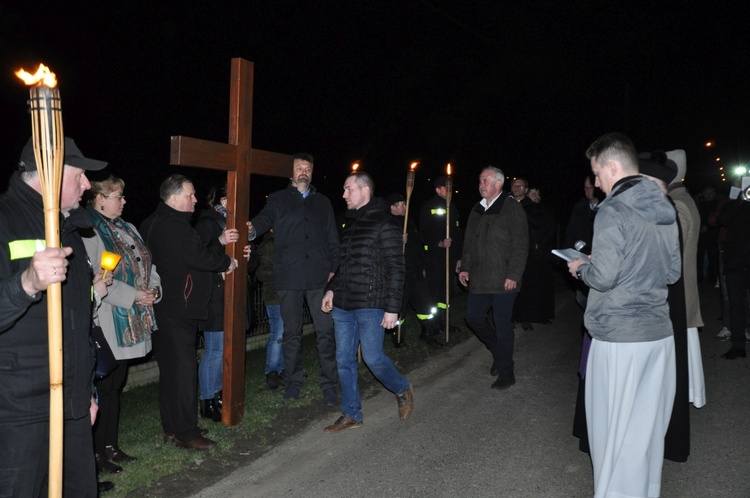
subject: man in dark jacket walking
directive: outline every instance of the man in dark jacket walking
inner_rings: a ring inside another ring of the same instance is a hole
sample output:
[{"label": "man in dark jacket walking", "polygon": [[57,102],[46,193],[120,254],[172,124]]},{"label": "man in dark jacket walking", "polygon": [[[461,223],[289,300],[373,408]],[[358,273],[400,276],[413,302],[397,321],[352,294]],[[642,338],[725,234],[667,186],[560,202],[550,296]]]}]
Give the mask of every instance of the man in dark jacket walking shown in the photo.
[{"label": "man in dark jacket walking", "polygon": [[384,330],[396,327],[401,306],[405,271],[402,250],[403,236],[395,220],[386,210],[386,204],[380,199],[373,199],[374,184],[368,173],[356,172],[349,175],[345,181],[343,197],[347,204],[346,222],[341,234],[341,264],[328,285],[321,306],[323,312],[332,313],[335,324],[337,364],[342,393],[342,415],[331,425],[325,428],[325,433],[336,433],[346,429],[363,427],[358,381],[357,347],[361,344],[362,358],[375,377],[389,390],[396,395],[400,419],[405,420],[410,416],[413,408],[412,390],[408,380],[400,374],[383,350]]},{"label": "man in dark jacket walking", "polygon": [[209,250],[189,223],[197,200],[192,182],[184,175],[174,174],[165,180],[160,187],[161,202],[154,213],[143,222],[140,230],[152,254],[153,263],[160,273],[163,292],[162,300],[154,306],[160,329],[152,335],[153,346],[160,372],[159,385],[159,402],[164,441],[188,449],[208,449],[216,443],[202,435],[198,426],[196,406],[198,402],[197,391],[198,384],[196,364],[196,336],[199,321],[208,317],[208,304],[211,293],[212,273],[220,272],[231,273],[237,266],[237,261],[229,256]]},{"label": "man in dark jacket walking", "polygon": [[298,400],[304,377],[301,360],[303,305],[306,299],[315,329],[317,350],[321,369],[320,386],[323,391],[323,402],[329,406],[336,406],[338,402],[337,390],[336,351],[332,318],[321,312],[319,304],[323,297],[323,290],[339,264],[339,241],[332,207],[328,198],[318,192],[311,184],[313,168],[313,156],[300,152],[294,156],[292,180],[287,189],[270,194],[266,206],[249,224],[249,238],[253,240],[273,227],[275,235],[274,270],[273,285],[279,300],[284,329],[283,344],[286,390],[284,396],[286,400]]},{"label": "man in dark jacket walking", "polygon": [[103,169],[108,163],[85,158],[70,138],[66,138],[60,205],[60,232],[62,248],[45,248],[44,210],[35,156],[31,139],[23,150],[19,164],[21,171],[11,175],[8,191],[0,198],[0,449],[0,496],[41,496],[47,494],[50,402],[49,390],[47,286],[62,282],[62,320],[64,359],[64,429],[63,492],[65,496],[96,497],[97,487],[91,426],[97,410],[93,395],[93,371],[95,358],[90,336],[92,301],[92,272],[79,231],[91,227],[91,221],[79,204],[83,193],[91,187],[84,172]]},{"label": "man in dark jacket walking", "polygon": [[[491,388],[506,389],[515,384],[513,355],[514,347],[514,334],[511,318],[513,308],[527,260],[529,235],[526,217],[523,208],[502,190],[505,177],[500,169],[488,165],[481,173],[479,179],[479,190],[482,200],[473,207],[468,220],[462,256],[462,265],[458,280],[469,288],[465,317],[468,326],[492,353],[493,361],[490,374],[497,377]],[[494,325],[487,316],[491,308]]]}]

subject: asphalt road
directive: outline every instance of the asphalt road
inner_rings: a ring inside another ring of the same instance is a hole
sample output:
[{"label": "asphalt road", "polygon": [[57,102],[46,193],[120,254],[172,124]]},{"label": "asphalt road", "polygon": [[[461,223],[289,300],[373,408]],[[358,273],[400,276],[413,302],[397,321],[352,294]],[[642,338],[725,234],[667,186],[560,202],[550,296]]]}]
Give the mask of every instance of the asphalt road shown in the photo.
[{"label": "asphalt road", "polygon": [[[580,346],[579,326],[582,314],[567,291],[558,294],[556,318],[551,325],[538,325],[528,333],[516,328],[516,385],[505,391],[491,390],[490,355],[474,337],[409,374],[415,394],[415,409],[409,421],[399,421],[395,397],[385,389],[363,402],[364,427],[330,436],[322,430],[336,418],[330,415],[312,422],[309,428],[194,496],[199,498],[224,497],[591,497],[593,484],[589,456],[578,451],[578,441],[571,433],[577,385],[576,373]],[[688,463],[665,462],[662,489],[663,497],[750,497],[750,432],[747,427],[750,410],[750,360],[725,361],[719,357],[730,345],[716,339],[718,307],[715,288],[701,288],[705,326],[701,333],[708,402],[702,409],[691,408],[692,451]]]}]

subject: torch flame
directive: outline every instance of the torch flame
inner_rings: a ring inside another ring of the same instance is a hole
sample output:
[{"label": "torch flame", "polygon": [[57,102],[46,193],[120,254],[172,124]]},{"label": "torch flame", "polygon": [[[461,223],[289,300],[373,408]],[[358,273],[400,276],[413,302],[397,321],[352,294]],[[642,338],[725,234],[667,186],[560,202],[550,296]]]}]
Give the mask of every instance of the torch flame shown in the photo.
[{"label": "torch flame", "polygon": [[413,162],[410,166],[410,170],[413,171],[415,170],[419,163],[417,162]]},{"label": "torch flame", "polygon": [[448,163],[447,166],[447,176],[451,176],[452,168],[450,163]]},{"label": "torch flame", "polygon": [[20,69],[14,73],[17,77],[24,81],[25,84],[31,86],[31,85],[46,86],[50,88],[53,88],[57,86],[57,82],[55,73],[51,72],[49,68],[43,64],[40,64],[35,74],[32,75],[23,69]]},{"label": "torch flame", "polygon": [[356,162],[352,164],[352,172],[356,172],[360,165],[358,162]]}]

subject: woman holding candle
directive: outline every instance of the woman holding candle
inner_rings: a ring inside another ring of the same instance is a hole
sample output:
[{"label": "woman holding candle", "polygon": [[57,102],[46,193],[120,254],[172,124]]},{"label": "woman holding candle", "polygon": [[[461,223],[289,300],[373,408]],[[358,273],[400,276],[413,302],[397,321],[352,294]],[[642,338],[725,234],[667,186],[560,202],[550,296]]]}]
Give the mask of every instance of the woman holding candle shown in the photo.
[{"label": "woman holding candle", "polygon": [[121,215],[126,202],[124,194],[125,182],[121,179],[111,176],[105,180],[92,182],[87,212],[93,222],[94,232],[91,237],[84,238],[87,252],[95,270],[101,271],[102,252],[106,251],[120,255],[122,259],[112,272],[113,282],[98,311],[99,323],[117,361],[117,367],[108,376],[95,380],[99,396],[99,413],[97,423],[94,428],[94,442],[98,472],[119,473],[124,469],[116,464],[135,460],[120,449],[118,443],[118,431],[120,395],[126,381],[128,360],[143,357],[151,351],[151,334],[157,328],[152,304],[160,299],[160,278],[151,262],[151,256],[139,233],[133,225],[122,220]]}]

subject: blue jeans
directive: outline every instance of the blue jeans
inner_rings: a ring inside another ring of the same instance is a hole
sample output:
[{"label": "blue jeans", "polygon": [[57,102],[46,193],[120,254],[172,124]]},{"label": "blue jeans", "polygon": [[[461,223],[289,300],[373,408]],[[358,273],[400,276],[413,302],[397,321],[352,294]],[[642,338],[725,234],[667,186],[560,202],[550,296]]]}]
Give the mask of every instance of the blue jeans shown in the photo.
[{"label": "blue jeans", "polygon": [[[465,320],[468,326],[485,345],[492,354],[494,366],[497,366],[501,374],[512,373],[514,368],[513,354],[514,350],[514,333],[511,319],[514,303],[517,293],[501,293],[497,294],[468,294],[465,315]],[[491,308],[494,325],[490,322],[488,315]]]},{"label": "blue jeans", "polygon": [[284,369],[283,346],[282,347],[283,333],[283,321],[280,310],[280,305],[266,305],[266,310],[268,315],[270,331],[266,351],[266,361],[265,374],[275,371],[281,373]]},{"label": "blue jeans", "polygon": [[409,387],[409,380],[400,374],[390,359],[383,351],[384,329],[381,325],[384,314],[384,309],[366,308],[348,311],[335,307],[332,312],[336,343],[336,358],[342,395],[342,413],[351,419],[361,421],[363,417],[361,410],[361,400],[358,387],[357,345],[361,345],[362,357],[364,362],[376,378],[390,391],[396,394],[404,393]]},{"label": "blue jeans", "polygon": [[200,400],[214,399],[216,393],[222,390],[223,372],[223,331],[204,331],[204,339],[205,349],[199,365]]}]

